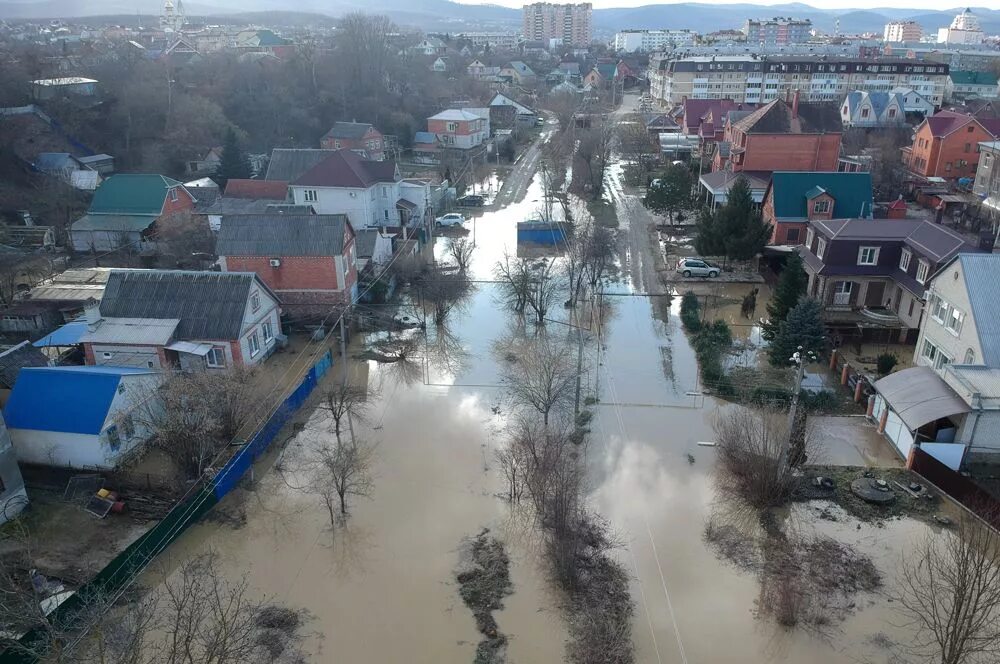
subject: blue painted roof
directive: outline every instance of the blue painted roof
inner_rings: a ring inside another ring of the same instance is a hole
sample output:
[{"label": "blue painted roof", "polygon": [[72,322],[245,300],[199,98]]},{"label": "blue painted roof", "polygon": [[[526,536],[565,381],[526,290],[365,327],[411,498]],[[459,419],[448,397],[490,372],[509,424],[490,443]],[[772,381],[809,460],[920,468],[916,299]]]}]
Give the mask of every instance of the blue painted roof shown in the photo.
[{"label": "blue painted roof", "polygon": [[76,345],[87,330],[87,323],[84,321],[71,321],[48,334],[33,343],[35,347],[71,346]]},{"label": "blue painted roof", "polygon": [[437,142],[437,136],[432,132],[419,131],[415,133],[414,142],[420,144],[432,144]]},{"label": "blue painted roof", "polygon": [[9,428],[95,435],[100,433],[123,376],[155,373],[147,369],[114,367],[75,366],[71,367],[26,367],[19,372],[17,381],[4,410],[4,417]]},{"label": "blue painted roof", "polygon": [[[956,260],[960,262],[976,328],[983,355],[983,363],[991,367],[1000,367],[1000,296],[996,287],[998,270],[1000,270],[1000,254],[976,254],[966,253],[957,255]],[[944,274],[947,268],[942,268],[938,274]]]}]

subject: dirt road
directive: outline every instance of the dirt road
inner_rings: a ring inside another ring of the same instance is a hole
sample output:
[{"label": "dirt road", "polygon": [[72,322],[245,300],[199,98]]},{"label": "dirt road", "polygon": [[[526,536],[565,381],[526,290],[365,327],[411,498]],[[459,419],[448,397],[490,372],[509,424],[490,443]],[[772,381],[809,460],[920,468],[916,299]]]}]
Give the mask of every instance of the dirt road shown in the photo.
[{"label": "dirt road", "polygon": [[528,187],[540,163],[543,143],[548,140],[552,133],[552,129],[547,128],[542,133],[521,156],[516,162],[512,170],[506,179],[492,206],[495,209],[501,209],[521,200],[527,192]]}]

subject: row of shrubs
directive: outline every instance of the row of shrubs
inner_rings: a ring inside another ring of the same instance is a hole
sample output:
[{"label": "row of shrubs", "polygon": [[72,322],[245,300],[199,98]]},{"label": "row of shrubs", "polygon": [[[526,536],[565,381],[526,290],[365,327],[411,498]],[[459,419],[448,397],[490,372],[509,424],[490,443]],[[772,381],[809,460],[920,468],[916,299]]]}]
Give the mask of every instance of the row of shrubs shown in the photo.
[{"label": "row of shrubs", "polygon": [[682,296],[680,316],[683,327],[691,335],[692,345],[695,351],[699,366],[703,384],[718,394],[724,396],[732,396],[736,393],[732,381],[725,371],[722,360],[732,346],[732,334],[727,322],[719,320],[707,324],[701,320],[700,302],[693,292],[689,291]]}]

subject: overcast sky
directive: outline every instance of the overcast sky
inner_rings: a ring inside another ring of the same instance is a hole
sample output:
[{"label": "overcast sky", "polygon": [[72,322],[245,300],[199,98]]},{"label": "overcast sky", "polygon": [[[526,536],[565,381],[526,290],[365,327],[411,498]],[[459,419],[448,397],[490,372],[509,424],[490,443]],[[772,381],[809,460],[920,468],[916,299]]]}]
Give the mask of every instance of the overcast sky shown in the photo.
[{"label": "overcast sky", "polygon": [[[925,10],[939,10],[948,8],[948,4],[931,0],[876,0],[870,7],[889,7],[913,9],[915,13]],[[829,9],[858,9],[865,8],[865,4],[857,0],[810,0],[807,4],[818,8]],[[595,8],[626,7],[654,4],[670,4],[663,0],[591,0]],[[517,0],[490,0],[489,4],[497,4],[512,7],[521,7],[525,2]],[[773,4],[787,4],[790,0],[752,0],[754,4],[768,5]],[[741,2],[741,0],[726,0],[733,3]],[[470,2],[470,0],[458,0],[462,2]]]}]

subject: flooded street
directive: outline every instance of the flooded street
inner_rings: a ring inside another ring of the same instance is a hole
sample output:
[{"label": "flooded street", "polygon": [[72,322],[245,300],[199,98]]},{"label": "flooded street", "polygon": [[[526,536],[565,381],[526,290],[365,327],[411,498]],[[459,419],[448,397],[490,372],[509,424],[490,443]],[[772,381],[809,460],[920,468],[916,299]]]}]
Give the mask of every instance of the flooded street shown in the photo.
[{"label": "flooded street", "polygon": [[[499,495],[504,488],[493,457],[501,441],[505,406],[501,398],[494,344],[511,330],[513,316],[500,305],[492,278],[494,263],[516,250],[516,225],[538,209],[541,190],[533,180],[522,199],[503,209],[477,212],[467,226],[476,246],[471,271],[477,287],[466,306],[451,313],[446,330],[432,330],[412,368],[361,362],[351,368],[351,380],[377,390],[365,422],[355,422],[357,435],[377,445],[372,496],[352,500],[348,525],[331,534],[327,513],[318,497],[296,488],[303,483],[292,469],[316,437],[331,436],[328,412],[315,408],[281,454],[274,453],[257,471],[254,489],[234,492],[220,507],[246,510],[246,524],[236,528],[207,521],[194,527],[167,551],[173,562],[210,548],[217,551],[232,578],[249,578],[254,589],[294,608],[305,608],[315,617],[311,628],[320,635],[308,644],[317,661],[470,663],[479,637],[472,615],[459,596],[454,576],[460,542],[486,527],[503,540],[510,555],[513,593],[494,617],[510,640],[510,662],[563,662],[567,635],[557,595],[546,580],[534,528],[514,516]],[[623,546],[616,553],[634,577],[631,589],[636,608],[633,632],[638,662],[715,663],[810,662],[832,664],[888,661],[870,639],[882,631],[891,639],[906,638],[891,626],[890,604],[878,596],[859,595],[857,611],[824,638],[754,618],[754,607],[760,588],[756,578],[718,559],[702,538],[714,501],[711,473],[715,450],[697,443],[712,440],[711,416],[721,404],[701,395],[695,357],[676,316],[681,300],[649,282],[643,256],[628,225],[629,206],[619,205],[626,280],[606,289],[606,323],[586,333],[586,391],[597,396],[589,452],[591,507],[608,520]],[[927,529],[913,520],[889,522],[881,529],[846,517],[835,523],[815,519],[809,506],[798,506],[787,517],[796,529],[822,529],[872,556],[890,588],[901,545]],[[710,316],[729,321],[737,337],[754,340],[759,333],[739,307],[750,286],[699,284],[691,287],[706,298]],[[636,203],[616,181],[615,197]],[[756,317],[770,293],[761,285]],[[438,237],[435,251],[442,256],[447,239]]]}]

